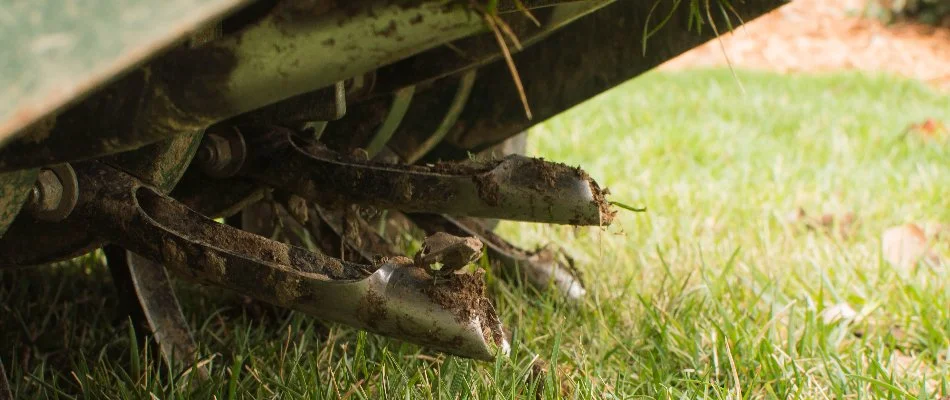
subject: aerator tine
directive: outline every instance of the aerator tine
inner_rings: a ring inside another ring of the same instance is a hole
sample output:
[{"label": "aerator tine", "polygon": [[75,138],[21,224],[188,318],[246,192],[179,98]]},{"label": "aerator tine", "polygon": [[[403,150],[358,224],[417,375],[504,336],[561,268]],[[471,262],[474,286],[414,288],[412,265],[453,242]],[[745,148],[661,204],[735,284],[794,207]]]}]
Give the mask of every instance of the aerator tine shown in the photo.
[{"label": "aerator tine", "polygon": [[574,225],[608,225],[614,216],[598,185],[579,169],[537,159],[514,155],[496,161],[484,162],[445,163],[426,166],[409,166],[378,163],[337,154],[319,145],[299,143],[290,130],[278,127],[257,128],[248,127],[241,130],[247,143],[247,159],[239,175],[294,194],[321,204],[352,203],[408,212],[420,212]]},{"label": "aerator tine", "polygon": [[118,170],[97,162],[89,162],[76,170],[81,190],[77,206],[69,218],[93,229],[97,235],[164,266],[182,277],[227,288],[260,300],[295,309],[320,318],[349,325],[459,356],[487,360],[508,352],[509,346],[489,300],[483,295],[484,285],[482,274],[457,274],[437,281],[406,257],[391,257],[375,265],[351,263],[271,240],[212,221]]},{"label": "aerator tine", "polygon": [[430,214],[408,214],[409,218],[428,233],[443,231],[460,236],[474,236],[484,243],[490,260],[499,262],[503,268],[498,275],[509,280],[522,279],[539,290],[554,289],[568,300],[577,301],[587,294],[579,272],[571,264],[560,259],[555,251],[547,247],[531,252],[517,247],[486,228],[479,221],[469,218]]}]

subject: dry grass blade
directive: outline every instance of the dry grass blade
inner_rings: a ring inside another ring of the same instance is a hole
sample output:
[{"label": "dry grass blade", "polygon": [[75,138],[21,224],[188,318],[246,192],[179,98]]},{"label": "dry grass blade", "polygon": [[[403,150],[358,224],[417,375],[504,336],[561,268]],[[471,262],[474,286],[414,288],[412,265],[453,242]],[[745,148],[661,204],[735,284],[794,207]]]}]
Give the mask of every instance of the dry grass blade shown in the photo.
[{"label": "dry grass blade", "polygon": [[520,41],[511,28],[509,24],[499,17],[493,15],[492,18],[500,29],[508,38],[513,44],[518,51],[521,51],[523,48]]},{"label": "dry grass blade", "polygon": [[540,27],[541,25],[539,21],[523,3],[523,2],[519,0],[515,0],[516,8],[521,12],[537,26]]},{"label": "dry grass blade", "polygon": [[494,17],[488,13],[484,13],[483,18],[492,30],[501,49],[517,89],[525,111],[526,116],[529,120],[533,118],[531,112],[520,76],[515,65],[509,49],[496,22]]}]

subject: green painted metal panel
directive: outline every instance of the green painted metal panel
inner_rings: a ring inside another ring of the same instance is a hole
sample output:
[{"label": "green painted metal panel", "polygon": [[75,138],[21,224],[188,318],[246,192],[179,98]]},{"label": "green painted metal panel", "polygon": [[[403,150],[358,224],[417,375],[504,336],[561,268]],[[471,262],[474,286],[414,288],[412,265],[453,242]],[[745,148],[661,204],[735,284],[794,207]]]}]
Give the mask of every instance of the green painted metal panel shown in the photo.
[{"label": "green painted metal panel", "polygon": [[0,144],[29,124],[81,97],[100,85],[159,51],[246,2],[248,0],[0,0],[0,112]]}]

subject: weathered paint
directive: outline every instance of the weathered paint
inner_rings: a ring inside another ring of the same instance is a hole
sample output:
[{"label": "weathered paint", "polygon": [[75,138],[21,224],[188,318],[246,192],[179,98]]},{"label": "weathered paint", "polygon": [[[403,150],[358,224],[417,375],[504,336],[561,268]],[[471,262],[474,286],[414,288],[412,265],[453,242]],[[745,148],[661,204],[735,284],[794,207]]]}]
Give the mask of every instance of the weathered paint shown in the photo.
[{"label": "weathered paint", "polygon": [[31,0],[27,1],[6,1],[0,9],[0,34],[3,44],[0,48],[0,146],[20,130],[69,103],[77,100],[96,88],[206,24],[248,1],[247,0]]},{"label": "weathered paint", "polygon": [[181,178],[195,154],[203,136],[201,131],[181,135],[130,152],[120,153],[107,158],[106,162],[119,168],[147,183],[155,187],[164,193],[171,191]]},{"label": "weathered paint", "polygon": [[[0,149],[0,172],[94,157],[131,150],[186,132],[203,129],[216,122],[374,70],[380,66],[484,29],[483,22],[471,8],[463,6],[447,7],[442,0],[415,0],[403,2],[376,0],[355,7],[351,4],[336,4],[336,8],[305,9],[317,3],[284,2],[263,19],[241,31],[192,49],[175,49],[125,76],[77,105],[61,112],[53,122],[32,128],[29,140],[15,140]],[[410,22],[420,14],[425,16],[422,22],[414,24]]]},{"label": "weathered paint", "polygon": [[0,237],[2,237],[19,212],[27,198],[38,174],[38,169],[31,169],[4,173],[0,174]]}]

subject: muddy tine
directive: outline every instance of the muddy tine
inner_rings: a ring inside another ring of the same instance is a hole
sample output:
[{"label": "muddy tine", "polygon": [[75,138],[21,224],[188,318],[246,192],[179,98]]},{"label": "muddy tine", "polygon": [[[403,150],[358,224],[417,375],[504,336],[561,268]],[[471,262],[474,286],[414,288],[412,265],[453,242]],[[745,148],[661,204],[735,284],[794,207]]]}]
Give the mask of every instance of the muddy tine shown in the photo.
[{"label": "muddy tine", "polygon": [[352,263],[261,237],[208,219],[118,170],[98,163],[89,163],[76,171],[83,191],[70,220],[88,227],[98,235],[157,263],[185,278],[224,287],[249,296],[281,306],[292,308],[317,317],[419,344],[439,351],[471,358],[490,360],[509,351],[510,347],[489,301],[484,295],[484,280],[481,273],[455,275],[437,281],[404,257],[392,257],[374,265]]},{"label": "muddy tine", "polygon": [[319,203],[328,204],[335,202],[354,203],[409,212],[421,212],[576,225],[609,225],[614,213],[597,184],[582,170],[564,165],[516,155],[489,162],[444,163],[430,166],[408,166],[378,163],[346,157],[316,145],[303,145],[296,143],[291,131],[276,126],[258,131],[247,127],[245,134],[249,144],[248,163],[243,170],[242,175],[271,186],[282,189]]},{"label": "muddy tine", "polygon": [[[348,246],[357,250],[364,259],[372,261],[374,256],[382,256],[389,257],[401,254],[390,241],[382,236],[361,217],[352,213],[346,213],[342,210],[325,207],[312,202],[313,212],[323,221],[339,236],[345,240]],[[347,227],[348,222],[351,226]]]},{"label": "muddy tine", "polygon": [[470,218],[455,218],[443,215],[427,214],[408,214],[410,219],[429,233],[443,231],[456,235],[470,235],[479,238],[486,246],[490,259],[499,261],[504,269],[500,275],[508,279],[514,279],[519,276],[539,290],[547,290],[551,285],[567,299],[575,301],[585,296],[586,292],[579,273],[568,263],[561,262],[554,251],[549,248],[543,248],[533,253],[519,248],[482,226],[480,222]]}]

